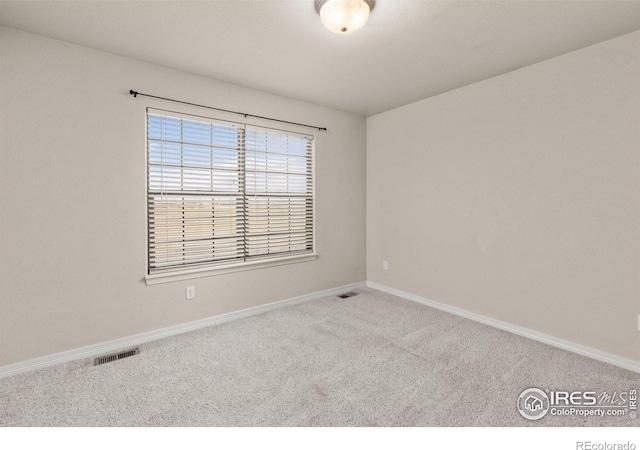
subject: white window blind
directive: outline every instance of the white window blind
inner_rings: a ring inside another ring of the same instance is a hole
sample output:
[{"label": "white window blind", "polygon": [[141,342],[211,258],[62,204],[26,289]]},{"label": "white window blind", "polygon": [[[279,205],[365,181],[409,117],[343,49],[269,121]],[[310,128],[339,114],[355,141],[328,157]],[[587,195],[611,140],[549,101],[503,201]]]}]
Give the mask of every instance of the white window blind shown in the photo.
[{"label": "white window blind", "polygon": [[148,175],[148,264],[149,274],[210,265],[218,266],[313,252],[313,140],[311,136],[199,118],[191,118],[150,111],[147,115]]}]

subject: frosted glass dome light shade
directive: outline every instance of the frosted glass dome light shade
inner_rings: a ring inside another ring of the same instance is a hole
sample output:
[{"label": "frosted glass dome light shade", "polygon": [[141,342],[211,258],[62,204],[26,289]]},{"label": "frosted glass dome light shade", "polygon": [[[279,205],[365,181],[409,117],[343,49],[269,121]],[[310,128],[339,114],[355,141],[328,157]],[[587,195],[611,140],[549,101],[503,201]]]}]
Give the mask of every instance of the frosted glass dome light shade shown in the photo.
[{"label": "frosted glass dome light shade", "polygon": [[375,0],[315,0],[315,7],[321,18],[323,25],[332,32],[339,34],[351,34],[362,28],[368,20],[369,14],[375,4]]}]

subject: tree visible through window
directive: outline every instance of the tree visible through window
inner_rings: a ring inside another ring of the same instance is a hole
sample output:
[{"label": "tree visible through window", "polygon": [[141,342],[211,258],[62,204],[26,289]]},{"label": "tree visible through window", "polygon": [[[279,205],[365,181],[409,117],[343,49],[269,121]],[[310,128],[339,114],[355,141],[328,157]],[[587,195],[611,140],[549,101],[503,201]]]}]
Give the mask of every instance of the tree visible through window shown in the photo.
[{"label": "tree visible through window", "polygon": [[183,268],[232,264],[313,252],[313,138],[309,136],[246,125],[152,111],[147,114],[148,178],[148,265],[149,274]]}]

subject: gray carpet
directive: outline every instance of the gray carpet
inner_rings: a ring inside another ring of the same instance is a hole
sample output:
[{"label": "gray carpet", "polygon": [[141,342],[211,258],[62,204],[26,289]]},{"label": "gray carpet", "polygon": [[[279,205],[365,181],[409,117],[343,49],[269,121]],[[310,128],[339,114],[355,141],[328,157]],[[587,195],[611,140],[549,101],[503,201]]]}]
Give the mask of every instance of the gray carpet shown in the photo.
[{"label": "gray carpet", "polygon": [[639,426],[640,419],[613,417],[546,417],[536,422],[526,421],[516,410],[516,399],[524,388],[621,391],[640,387],[640,375],[551,347],[374,290],[367,290],[347,300],[334,297],[318,300],[142,345],[140,355],[95,367],[88,359],[0,380],[0,425],[5,426]]}]

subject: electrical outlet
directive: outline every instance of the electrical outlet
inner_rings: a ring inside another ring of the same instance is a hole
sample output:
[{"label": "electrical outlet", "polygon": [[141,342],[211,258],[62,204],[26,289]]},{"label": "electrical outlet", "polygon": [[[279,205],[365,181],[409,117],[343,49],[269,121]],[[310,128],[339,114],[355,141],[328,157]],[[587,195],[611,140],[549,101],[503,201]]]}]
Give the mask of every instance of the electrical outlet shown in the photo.
[{"label": "electrical outlet", "polygon": [[383,270],[388,270],[388,263],[387,261],[383,261]]},{"label": "electrical outlet", "polygon": [[186,287],[186,299],[189,300],[194,299],[195,297],[195,287],[193,286],[188,286],[190,287]]}]

